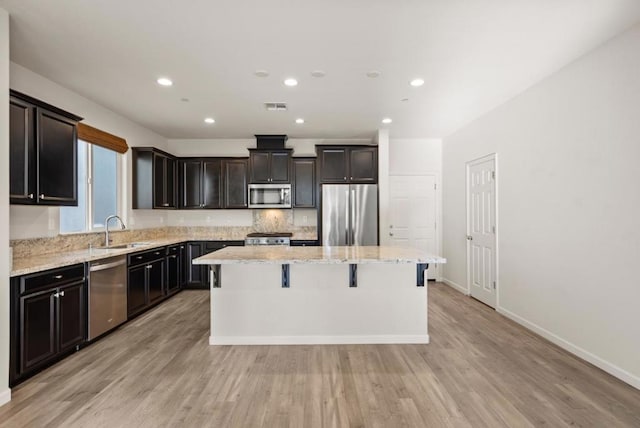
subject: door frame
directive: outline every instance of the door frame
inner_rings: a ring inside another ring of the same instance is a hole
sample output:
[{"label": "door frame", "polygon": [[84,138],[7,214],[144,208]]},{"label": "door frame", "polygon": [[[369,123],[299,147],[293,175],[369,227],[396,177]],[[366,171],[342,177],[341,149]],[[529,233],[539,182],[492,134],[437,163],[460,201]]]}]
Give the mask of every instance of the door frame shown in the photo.
[{"label": "door frame", "polygon": [[499,244],[499,235],[500,231],[499,222],[499,187],[498,178],[500,177],[498,163],[498,156],[497,152],[493,152],[478,158],[470,160],[465,163],[465,185],[466,231],[465,237],[466,242],[466,279],[467,295],[471,296],[471,245],[469,240],[466,240],[466,236],[470,235],[470,217],[471,217],[469,200],[470,196],[469,180],[470,178],[470,168],[477,164],[492,160],[494,161],[495,174],[494,185],[494,193],[495,233],[495,256],[494,267],[496,287],[495,289],[496,295],[496,305],[494,310],[500,307]]}]

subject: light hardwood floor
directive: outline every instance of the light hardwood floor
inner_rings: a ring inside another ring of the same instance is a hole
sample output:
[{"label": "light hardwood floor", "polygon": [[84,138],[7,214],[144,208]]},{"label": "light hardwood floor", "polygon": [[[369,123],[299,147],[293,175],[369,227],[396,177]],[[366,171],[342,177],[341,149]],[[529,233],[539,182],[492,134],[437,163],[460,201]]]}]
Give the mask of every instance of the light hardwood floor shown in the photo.
[{"label": "light hardwood floor", "polygon": [[640,427],[640,392],[545,341],[483,305],[443,285],[431,283],[429,309],[431,345],[269,346],[235,346],[213,347],[208,345],[208,291],[185,291],[102,340],[13,389],[13,401],[0,408],[0,427],[201,427],[316,427],[345,426],[356,427],[529,426]]}]

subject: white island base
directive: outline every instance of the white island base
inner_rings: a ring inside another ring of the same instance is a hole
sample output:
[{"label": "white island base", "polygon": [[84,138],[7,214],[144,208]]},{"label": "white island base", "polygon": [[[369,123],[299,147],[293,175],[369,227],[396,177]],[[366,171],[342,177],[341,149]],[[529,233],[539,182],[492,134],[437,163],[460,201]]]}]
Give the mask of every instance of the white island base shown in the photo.
[{"label": "white island base", "polygon": [[210,345],[329,344],[357,344],[428,343],[427,304],[427,286],[416,286],[416,264],[357,264],[357,286],[350,288],[350,264],[289,264],[289,288],[283,288],[281,264],[225,264],[219,267],[220,288],[211,288],[211,328]]}]

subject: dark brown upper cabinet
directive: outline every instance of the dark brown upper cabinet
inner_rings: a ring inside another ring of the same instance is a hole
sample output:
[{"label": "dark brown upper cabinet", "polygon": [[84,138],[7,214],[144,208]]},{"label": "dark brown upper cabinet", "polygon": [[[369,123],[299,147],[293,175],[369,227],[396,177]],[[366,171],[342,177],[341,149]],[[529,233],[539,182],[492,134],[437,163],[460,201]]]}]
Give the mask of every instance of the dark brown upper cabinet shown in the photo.
[{"label": "dark brown upper cabinet", "polygon": [[250,183],[291,183],[291,149],[268,150],[260,149],[250,149]]},{"label": "dark brown upper cabinet", "polygon": [[29,204],[71,206],[77,205],[77,124],[82,118],[15,91],[10,91],[10,204]]},{"label": "dark brown upper cabinet", "polygon": [[222,160],[224,188],[224,203],[222,208],[248,208],[248,182],[249,158],[235,158],[233,159],[226,159]]},{"label": "dark brown upper cabinet", "polygon": [[378,177],[377,155],[378,151],[376,146],[316,146],[319,164],[319,177],[320,183],[377,183]]},{"label": "dark brown upper cabinet", "polygon": [[315,158],[292,158],[293,192],[293,208],[316,208],[316,162]]},{"label": "dark brown upper cabinet", "polygon": [[181,159],[179,162],[180,180],[180,197],[179,208],[186,209],[215,209],[222,208],[223,203],[222,192],[222,160],[213,158],[211,159]]},{"label": "dark brown upper cabinet", "polygon": [[133,173],[132,206],[135,209],[169,209],[177,207],[177,162],[175,157],[152,147],[132,147]]}]

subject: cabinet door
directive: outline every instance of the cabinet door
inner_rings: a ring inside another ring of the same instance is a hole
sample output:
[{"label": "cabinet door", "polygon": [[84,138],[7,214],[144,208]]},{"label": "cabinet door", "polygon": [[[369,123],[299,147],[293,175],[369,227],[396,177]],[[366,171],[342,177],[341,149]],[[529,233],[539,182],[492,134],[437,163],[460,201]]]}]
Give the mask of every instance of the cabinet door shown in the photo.
[{"label": "cabinet door", "polygon": [[164,177],[164,187],[165,208],[177,208],[177,199],[176,195],[177,185],[176,181],[177,173],[177,161],[172,158],[166,158],[165,162]]},{"label": "cabinet door", "polygon": [[377,148],[373,147],[364,147],[362,148],[351,148],[350,151],[349,161],[350,181],[354,183],[377,183],[378,174],[377,171]]},{"label": "cabinet door", "polygon": [[203,203],[202,198],[202,171],[203,165],[202,161],[184,160],[180,162],[180,185],[181,189],[180,208],[201,208]]},{"label": "cabinet door", "polygon": [[316,207],[315,159],[311,158],[293,158],[293,208],[312,208]]},{"label": "cabinet door", "polygon": [[247,193],[248,159],[235,159],[233,160],[225,160],[224,165],[224,177],[225,185],[224,208],[248,208]]},{"label": "cabinet door", "polygon": [[20,372],[24,372],[37,365],[47,360],[56,354],[56,348],[57,340],[56,336],[55,309],[56,304],[55,300],[56,290],[49,290],[44,292],[28,295],[20,298]]},{"label": "cabinet door", "polygon": [[205,282],[203,265],[193,265],[192,260],[203,255],[203,244],[199,242],[191,242],[186,244],[186,253],[187,275],[186,286],[191,287],[202,287]]},{"label": "cabinet door", "polygon": [[[166,267],[167,271],[166,276],[166,283],[167,293],[172,293],[180,289],[180,276],[181,272],[179,251],[177,249],[175,254],[169,254],[166,259]],[[180,247],[173,247],[176,248]]]},{"label": "cabinet door", "polygon": [[64,205],[70,205],[77,206],[77,143],[76,122],[41,108],[36,108],[37,126],[37,195],[39,204]]},{"label": "cabinet door", "polygon": [[290,183],[290,154],[287,152],[272,152],[271,155],[270,168],[270,172],[271,182],[276,183]]},{"label": "cabinet door", "polygon": [[270,162],[271,154],[268,152],[256,152],[252,151],[250,154],[250,183],[269,183],[271,178],[270,171]]},{"label": "cabinet door", "polygon": [[165,294],[165,259],[160,259],[146,265],[148,286],[148,303],[151,304],[163,298]]},{"label": "cabinet door", "polygon": [[323,148],[320,152],[320,183],[343,183],[348,181],[347,172],[347,148]]},{"label": "cabinet door", "polygon": [[73,347],[84,342],[85,338],[85,313],[84,282],[81,282],[60,288],[57,299],[58,305],[59,350],[62,351]]},{"label": "cabinet door", "polygon": [[154,208],[175,208],[175,160],[154,152],[153,159],[153,180],[154,184],[153,188],[154,196]]},{"label": "cabinet door", "polygon": [[186,251],[186,244],[180,244],[179,256],[180,272],[180,279],[179,283],[181,288],[186,286],[187,282],[187,274],[190,268],[190,263],[187,262]]},{"label": "cabinet door", "polygon": [[222,207],[222,169],[221,160],[217,159],[218,160],[207,160],[203,162],[203,208],[210,209],[217,209]]},{"label": "cabinet door", "polygon": [[147,304],[146,275],[146,265],[142,265],[134,267],[128,269],[128,289],[127,298],[128,316],[132,316],[144,308]]},{"label": "cabinet door", "polygon": [[34,132],[34,124],[33,120],[34,110],[34,106],[19,99],[10,98],[10,159],[9,163],[10,173],[10,203],[31,204],[35,203],[35,148],[33,136]]}]

